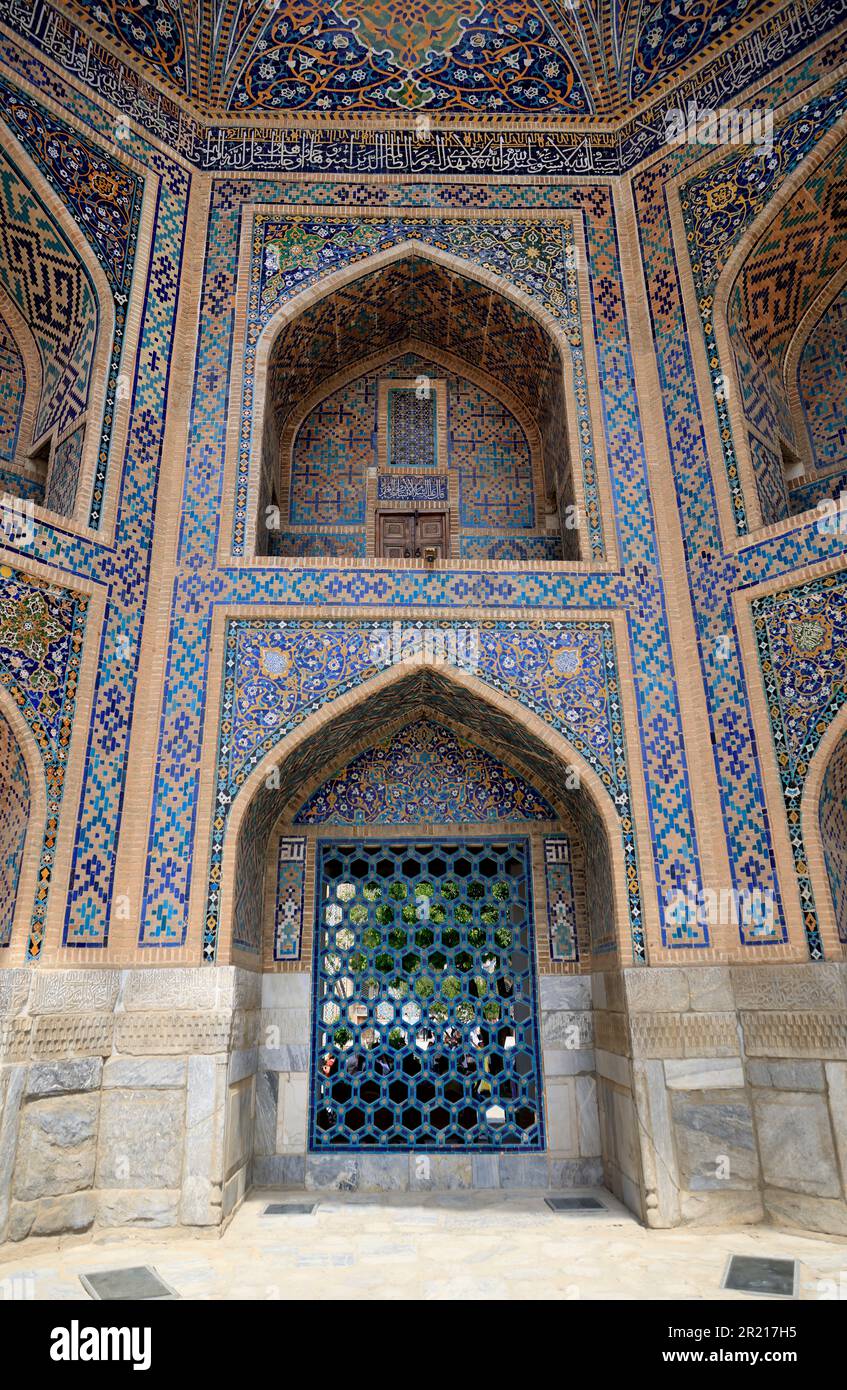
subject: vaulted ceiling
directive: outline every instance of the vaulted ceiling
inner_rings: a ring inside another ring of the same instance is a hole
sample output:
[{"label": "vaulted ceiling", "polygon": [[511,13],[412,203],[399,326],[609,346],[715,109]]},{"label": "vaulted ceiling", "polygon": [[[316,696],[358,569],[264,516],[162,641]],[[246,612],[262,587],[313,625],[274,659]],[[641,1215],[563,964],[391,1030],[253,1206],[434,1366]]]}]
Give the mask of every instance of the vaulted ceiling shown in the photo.
[{"label": "vaulted ceiling", "polygon": [[411,338],[457,355],[508,386],[537,418],[544,419],[552,407],[564,417],[564,404],[558,396],[563,370],[557,349],[535,318],[491,288],[419,256],[409,256],[360,277],[306,308],[302,314],[282,328],[274,343],[269,363],[270,399],[281,429],[293,408],[324,381],[342,369]]},{"label": "vaulted ceiling", "polygon": [[266,116],[272,112],[332,116],[431,112],[453,117],[490,116],[615,119],[627,115],[633,103],[664,90],[782,7],[783,0],[63,0],[61,9],[182,96],[190,98],[203,112]]}]

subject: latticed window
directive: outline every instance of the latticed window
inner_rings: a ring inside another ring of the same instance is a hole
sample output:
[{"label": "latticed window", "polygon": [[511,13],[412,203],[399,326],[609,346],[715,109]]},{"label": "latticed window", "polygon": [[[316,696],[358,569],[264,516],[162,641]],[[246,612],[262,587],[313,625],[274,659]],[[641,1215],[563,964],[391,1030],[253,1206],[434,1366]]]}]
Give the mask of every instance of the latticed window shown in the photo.
[{"label": "latticed window", "polygon": [[505,837],[497,842],[461,841],[322,842],[318,847],[313,1062],[310,1145],[313,1150],[371,1147],[410,1148],[538,1149],[544,1142],[537,1038],[529,842]]},{"label": "latticed window", "polygon": [[391,388],[388,393],[387,403],[388,415],[389,463],[398,467],[434,467],[437,463],[436,396],[434,390],[421,390],[414,388]]}]

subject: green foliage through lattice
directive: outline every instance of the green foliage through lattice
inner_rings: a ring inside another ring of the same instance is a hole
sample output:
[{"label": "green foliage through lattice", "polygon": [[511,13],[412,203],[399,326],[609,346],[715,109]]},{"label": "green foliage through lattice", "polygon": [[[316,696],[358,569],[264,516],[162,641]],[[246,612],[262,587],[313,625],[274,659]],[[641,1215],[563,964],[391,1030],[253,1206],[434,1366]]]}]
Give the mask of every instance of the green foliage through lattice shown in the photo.
[{"label": "green foliage through lattice", "polygon": [[537,1026],[529,844],[527,840],[506,838],[495,841],[325,842],[318,846],[312,1087],[310,1125],[310,1149],[410,1148],[539,1149],[544,1145]]}]

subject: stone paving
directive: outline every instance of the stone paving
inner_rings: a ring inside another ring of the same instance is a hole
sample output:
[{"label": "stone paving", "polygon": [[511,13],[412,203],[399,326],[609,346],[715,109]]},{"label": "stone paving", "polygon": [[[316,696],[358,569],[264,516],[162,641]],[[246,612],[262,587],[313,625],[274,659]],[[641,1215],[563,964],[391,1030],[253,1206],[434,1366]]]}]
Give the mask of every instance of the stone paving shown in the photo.
[{"label": "stone paving", "polygon": [[[664,1300],[733,1299],[744,1296],[720,1291],[720,1283],[730,1253],[800,1259],[800,1299],[847,1298],[847,1242],[772,1227],[645,1229],[607,1193],[595,1192],[609,1207],[601,1214],[559,1215],[547,1209],[541,1193],[359,1194],[278,1192],[252,1192],[221,1238],[191,1239],[155,1232],[123,1233],[61,1244],[33,1242],[0,1268],[0,1297],[62,1300],[84,1298],[79,1273],[150,1263],[182,1298],[203,1300],[462,1299]],[[318,1202],[314,1215],[264,1216],[268,1202]]]}]

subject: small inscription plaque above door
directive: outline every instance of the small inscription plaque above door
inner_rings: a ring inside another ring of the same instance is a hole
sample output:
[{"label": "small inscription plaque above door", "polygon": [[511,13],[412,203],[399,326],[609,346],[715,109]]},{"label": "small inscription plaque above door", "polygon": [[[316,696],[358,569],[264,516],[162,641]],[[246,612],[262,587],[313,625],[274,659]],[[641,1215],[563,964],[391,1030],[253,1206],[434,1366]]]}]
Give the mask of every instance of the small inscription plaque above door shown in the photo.
[{"label": "small inscription plaque above door", "polygon": [[446,475],[421,474],[414,475],[404,474],[381,474],[377,480],[377,500],[384,501],[417,502],[422,501],[448,501],[448,479]]}]

